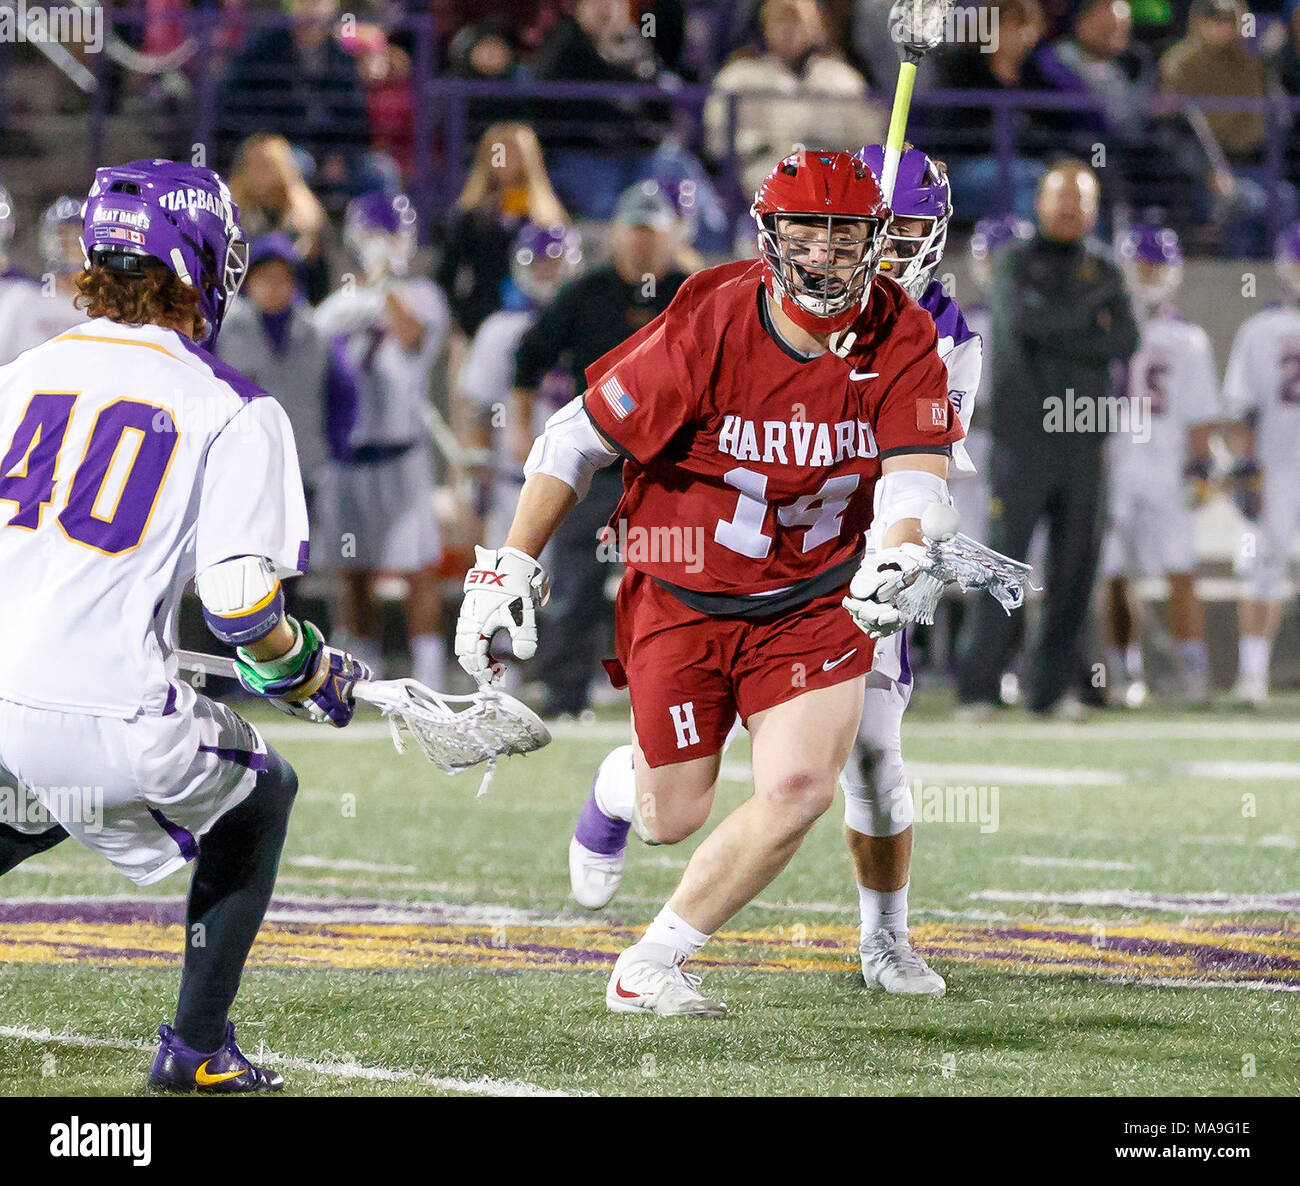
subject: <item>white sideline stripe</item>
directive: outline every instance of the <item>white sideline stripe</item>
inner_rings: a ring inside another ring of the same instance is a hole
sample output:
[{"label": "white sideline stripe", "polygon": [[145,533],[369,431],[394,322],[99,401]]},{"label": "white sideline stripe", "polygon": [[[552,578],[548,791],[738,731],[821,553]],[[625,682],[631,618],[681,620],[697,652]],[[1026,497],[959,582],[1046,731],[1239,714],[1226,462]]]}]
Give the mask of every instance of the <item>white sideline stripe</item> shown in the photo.
[{"label": "white sideline stripe", "polygon": [[[929,784],[942,783],[965,786],[975,785],[1088,786],[1122,786],[1129,780],[1125,772],[1092,768],[1060,768],[994,764],[917,762],[907,761],[906,770],[909,781],[917,779]],[[749,764],[740,762],[723,762],[719,776],[723,781],[746,783],[752,780],[752,769]]]},{"label": "white sideline stripe", "polygon": [[1271,780],[1300,782],[1300,762],[1272,761],[1192,761],[1175,764],[1171,769],[1174,774],[1194,777],[1232,781],[1266,781]]},{"label": "white sideline stripe", "polygon": [[[542,1088],[528,1083],[496,1080],[486,1077],[470,1080],[381,1067],[367,1066],[353,1062],[320,1062],[272,1053],[258,1054],[254,1056],[267,1064],[345,1079],[423,1084],[445,1090],[485,1096],[546,1098],[569,1097],[572,1093]],[[122,1039],[96,1038],[78,1034],[54,1033],[47,1029],[33,1029],[26,1027],[0,1026],[0,1037],[40,1044],[146,1052],[154,1049],[153,1044]]]},{"label": "white sideline stripe", "polygon": [[1061,893],[988,889],[967,894],[967,900],[1154,910],[1189,915],[1195,913],[1277,912],[1292,913],[1300,891],[1272,894],[1232,894],[1215,891],[1179,893],[1163,893],[1127,890],[1095,890]]},{"label": "white sideline stripe", "polygon": [[408,865],[381,864],[359,860],[327,858],[311,855],[286,858],[285,863],[296,867],[381,873],[414,874],[419,871],[416,866]]},{"label": "white sideline stripe", "polygon": [[1120,860],[1107,860],[1044,856],[1038,855],[1023,854],[1019,855],[996,857],[996,861],[1011,862],[1028,867],[1065,867],[1097,870],[1124,871],[1148,867],[1146,866]]}]

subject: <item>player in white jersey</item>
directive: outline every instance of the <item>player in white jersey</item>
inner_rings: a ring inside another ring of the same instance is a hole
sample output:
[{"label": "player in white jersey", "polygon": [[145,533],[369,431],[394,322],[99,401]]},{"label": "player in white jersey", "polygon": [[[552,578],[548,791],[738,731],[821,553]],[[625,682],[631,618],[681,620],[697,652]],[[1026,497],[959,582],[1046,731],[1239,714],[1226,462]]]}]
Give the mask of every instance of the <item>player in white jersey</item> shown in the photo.
[{"label": "player in white jersey", "polygon": [[85,322],[85,313],[75,305],[76,277],[81,269],[81,200],[62,195],[44,213],[38,230],[43,272],[39,282],[19,282],[0,289],[0,362],[8,362],[25,350],[48,340],[67,329]]},{"label": "player in white jersey", "polygon": [[174,650],[181,591],[194,579],[209,629],[237,651],[239,677],[246,689],[278,700],[296,714],[344,726],[353,714],[352,687],[368,670],[285,613],[280,581],[307,567],[307,520],[291,429],[279,404],[208,352],[244,272],[244,243],[228,188],[213,171],[159,159],[98,170],[86,205],[79,293],[92,319],[0,368],[0,770],[0,873],[71,835],[139,885],[150,885],[195,860],[187,908],[187,933],[204,939],[186,944],[175,1022],[163,1026],[149,1084],[160,1090],[232,1092],[278,1090],[282,1077],[248,1063],[236,1045],[228,1013],[270,897],[296,787],[294,772],[251,725],[180,678]]},{"label": "player in white jersey", "polygon": [[406,620],[415,678],[431,687],[444,684],[445,652],[441,631],[442,609],[436,566],[442,551],[433,506],[435,475],[426,411],[431,401],[432,372],[450,327],[450,311],[441,290],[427,278],[408,275],[416,247],[416,214],[408,199],[374,193],[352,200],[345,215],[345,240],[364,271],[364,283],[347,282],[317,308],[317,322],[330,337],[345,337],[344,353],[357,382],[357,418],[350,437],[350,460],[326,469],[320,489],[320,527],[329,566],[343,568],[345,634],[339,640],[377,668],[381,650],[380,621],[372,589],[378,572],[402,575],[407,582]]},{"label": "player in white jersey", "polygon": [[[513,385],[516,356],[521,339],[536,320],[539,311],[551,302],[560,287],[575,276],[582,262],[581,239],[576,231],[561,224],[546,226],[529,223],[519,229],[512,244],[511,273],[501,308],[487,317],[476,331],[456,383],[456,394],[466,407],[475,445],[491,455],[492,481],[486,496],[487,538],[504,538],[524,480],[523,465],[533,440],[544,430],[546,419],[574,397],[570,378],[548,375],[529,419],[517,405]],[[548,385],[550,378],[558,378],[553,395]]]},{"label": "player in white jersey", "polygon": [[1233,472],[1238,502],[1249,520],[1237,552],[1238,570],[1246,577],[1250,590],[1240,604],[1238,677],[1233,697],[1252,706],[1266,701],[1272,642],[1280,623],[1291,555],[1300,527],[1300,486],[1295,477],[1300,458],[1300,225],[1299,221],[1285,229],[1278,243],[1277,267],[1287,295],[1284,302],[1265,309],[1246,320],[1237,332],[1226,368],[1223,396],[1227,413],[1236,420],[1242,456]]},{"label": "player in white jersey", "polygon": [[1136,225],[1120,240],[1119,253],[1141,326],[1140,346],[1128,366],[1126,392],[1130,410],[1128,430],[1114,433],[1108,442],[1108,513],[1100,563],[1108,600],[1108,667],[1112,680],[1124,679],[1122,703],[1135,708],[1146,700],[1140,643],[1129,593],[1131,577],[1164,575],[1168,582],[1167,622],[1177,648],[1184,694],[1191,703],[1208,704],[1210,693],[1204,609],[1195,592],[1195,558],[1191,504],[1204,497],[1211,470],[1210,430],[1220,418],[1217,373],[1207,332],[1180,317],[1171,302],[1181,280],[1182,254],[1175,231],[1155,225]]}]

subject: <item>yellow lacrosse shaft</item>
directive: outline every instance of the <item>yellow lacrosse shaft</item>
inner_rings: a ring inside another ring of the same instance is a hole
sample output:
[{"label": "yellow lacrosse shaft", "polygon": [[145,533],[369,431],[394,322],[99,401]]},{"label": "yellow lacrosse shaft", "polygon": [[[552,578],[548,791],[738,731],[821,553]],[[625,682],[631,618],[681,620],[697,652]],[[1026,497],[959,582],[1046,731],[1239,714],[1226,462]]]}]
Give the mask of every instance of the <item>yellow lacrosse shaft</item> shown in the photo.
[{"label": "yellow lacrosse shaft", "polygon": [[881,181],[882,191],[887,203],[892,203],[898,168],[906,137],[906,128],[917,70],[917,60],[909,53],[901,60],[885,148],[883,174]]}]

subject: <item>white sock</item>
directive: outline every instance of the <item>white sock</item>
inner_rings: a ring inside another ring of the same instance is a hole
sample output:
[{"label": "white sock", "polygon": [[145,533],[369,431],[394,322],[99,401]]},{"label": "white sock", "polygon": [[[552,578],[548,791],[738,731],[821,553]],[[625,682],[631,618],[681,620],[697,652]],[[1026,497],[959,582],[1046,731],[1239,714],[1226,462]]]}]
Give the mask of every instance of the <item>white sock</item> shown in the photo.
[{"label": "white sock", "polygon": [[594,795],[598,809],[611,818],[631,822],[634,813],[636,787],[632,745],[624,745],[613,750],[602,762],[597,773],[594,786]]},{"label": "white sock", "polygon": [[861,885],[858,886],[862,930],[865,935],[882,928],[894,932],[906,932],[908,928],[908,899],[909,881],[896,891],[877,891]]},{"label": "white sock", "polygon": [[1125,666],[1129,680],[1135,682],[1143,680],[1143,663],[1141,645],[1134,643],[1126,647],[1124,655]]},{"label": "white sock", "polygon": [[1183,639],[1178,641],[1177,648],[1185,685],[1187,689],[1193,696],[1203,699],[1208,695],[1209,683],[1208,648],[1204,639]]},{"label": "white sock", "polygon": [[430,633],[414,636],[410,640],[413,668],[413,678],[436,691],[443,687],[446,675],[446,645],[439,634]]},{"label": "white sock", "polygon": [[654,945],[672,952],[674,963],[680,963],[689,958],[702,948],[710,937],[693,927],[665,905],[647,929],[639,944]]},{"label": "white sock", "polygon": [[1271,647],[1268,638],[1262,635],[1243,635],[1239,642],[1239,677],[1248,682],[1267,683]]}]

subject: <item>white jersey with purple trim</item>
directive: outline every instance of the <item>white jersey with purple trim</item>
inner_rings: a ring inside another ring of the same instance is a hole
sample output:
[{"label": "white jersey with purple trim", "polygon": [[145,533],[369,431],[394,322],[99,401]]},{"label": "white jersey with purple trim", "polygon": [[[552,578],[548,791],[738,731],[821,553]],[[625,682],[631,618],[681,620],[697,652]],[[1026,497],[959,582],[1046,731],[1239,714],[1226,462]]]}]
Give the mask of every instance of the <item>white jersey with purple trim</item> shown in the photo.
[{"label": "white jersey with purple trim", "polygon": [[1193,427],[1219,419],[1218,380],[1212,346],[1203,328],[1181,318],[1171,306],[1159,310],[1142,324],[1139,348],[1127,368],[1127,397],[1130,402],[1129,430],[1112,432],[1107,445],[1112,495],[1131,486],[1147,490],[1161,489],[1177,500],[1187,459],[1188,432]]},{"label": "white jersey with purple trim", "polygon": [[[941,283],[936,280],[930,283],[918,304],[932,316],[938,333],[938,352],[947,369],[949,398],[965,431],[969,432],[982,372],[982,342],[980,336],[969,327],[957,302],[946,294]],[[906,657],[905,631],[877,641],[872,669],[894,680],[910,683],[911,676]],[[974,474],[975,467],[961,441],[953,445],[953,465],[950,479],[957,474]],[[878,528],[873,524],[868,541],[869,546],[878,549],[883,546]]]},{"label": "white jersey with purple trim", "polygon": [[5,575],[0,617],[0,698],[39,708],[117,718],[162,714],[174,698],[176,623],[182,590],[197,573],[233,555],[266,556],[282,577],[306,571],[307,516],[292,431],[282,407],[248,380],[174,330],[154,326],[132,327],[99,318],[27,352],[0,370],[0,571]]},{"label": "white jersey with purple trim", "polygon": [[1229,357],[1223,387],[1224,405],[1234,419],[1254,412],[1257,418],[1257,456],[1266,473],[1270,467],[1283,467],[1291,474],[1300,459],[1300,307],[1293,304],[1268,307],[1245,321],[1238,330]]},{"label": "white jersey with purple trim", "polygon": [[[434,364],[443,347],[451,322],[450,308],[440,288],[427,278],[416,277],[392,283],[390,289],[375,287],[342,288],[329,296],[316,310],[317,323],[330,337],[346,337],[346,354],[358,376],[358,410],[350,443],[355,447],[373,445],[406,445],[429,438],[425,411],[431,400]],[[419,348],[409,352],[386,328],[387,295],[389,290],[425,330]]]}]

